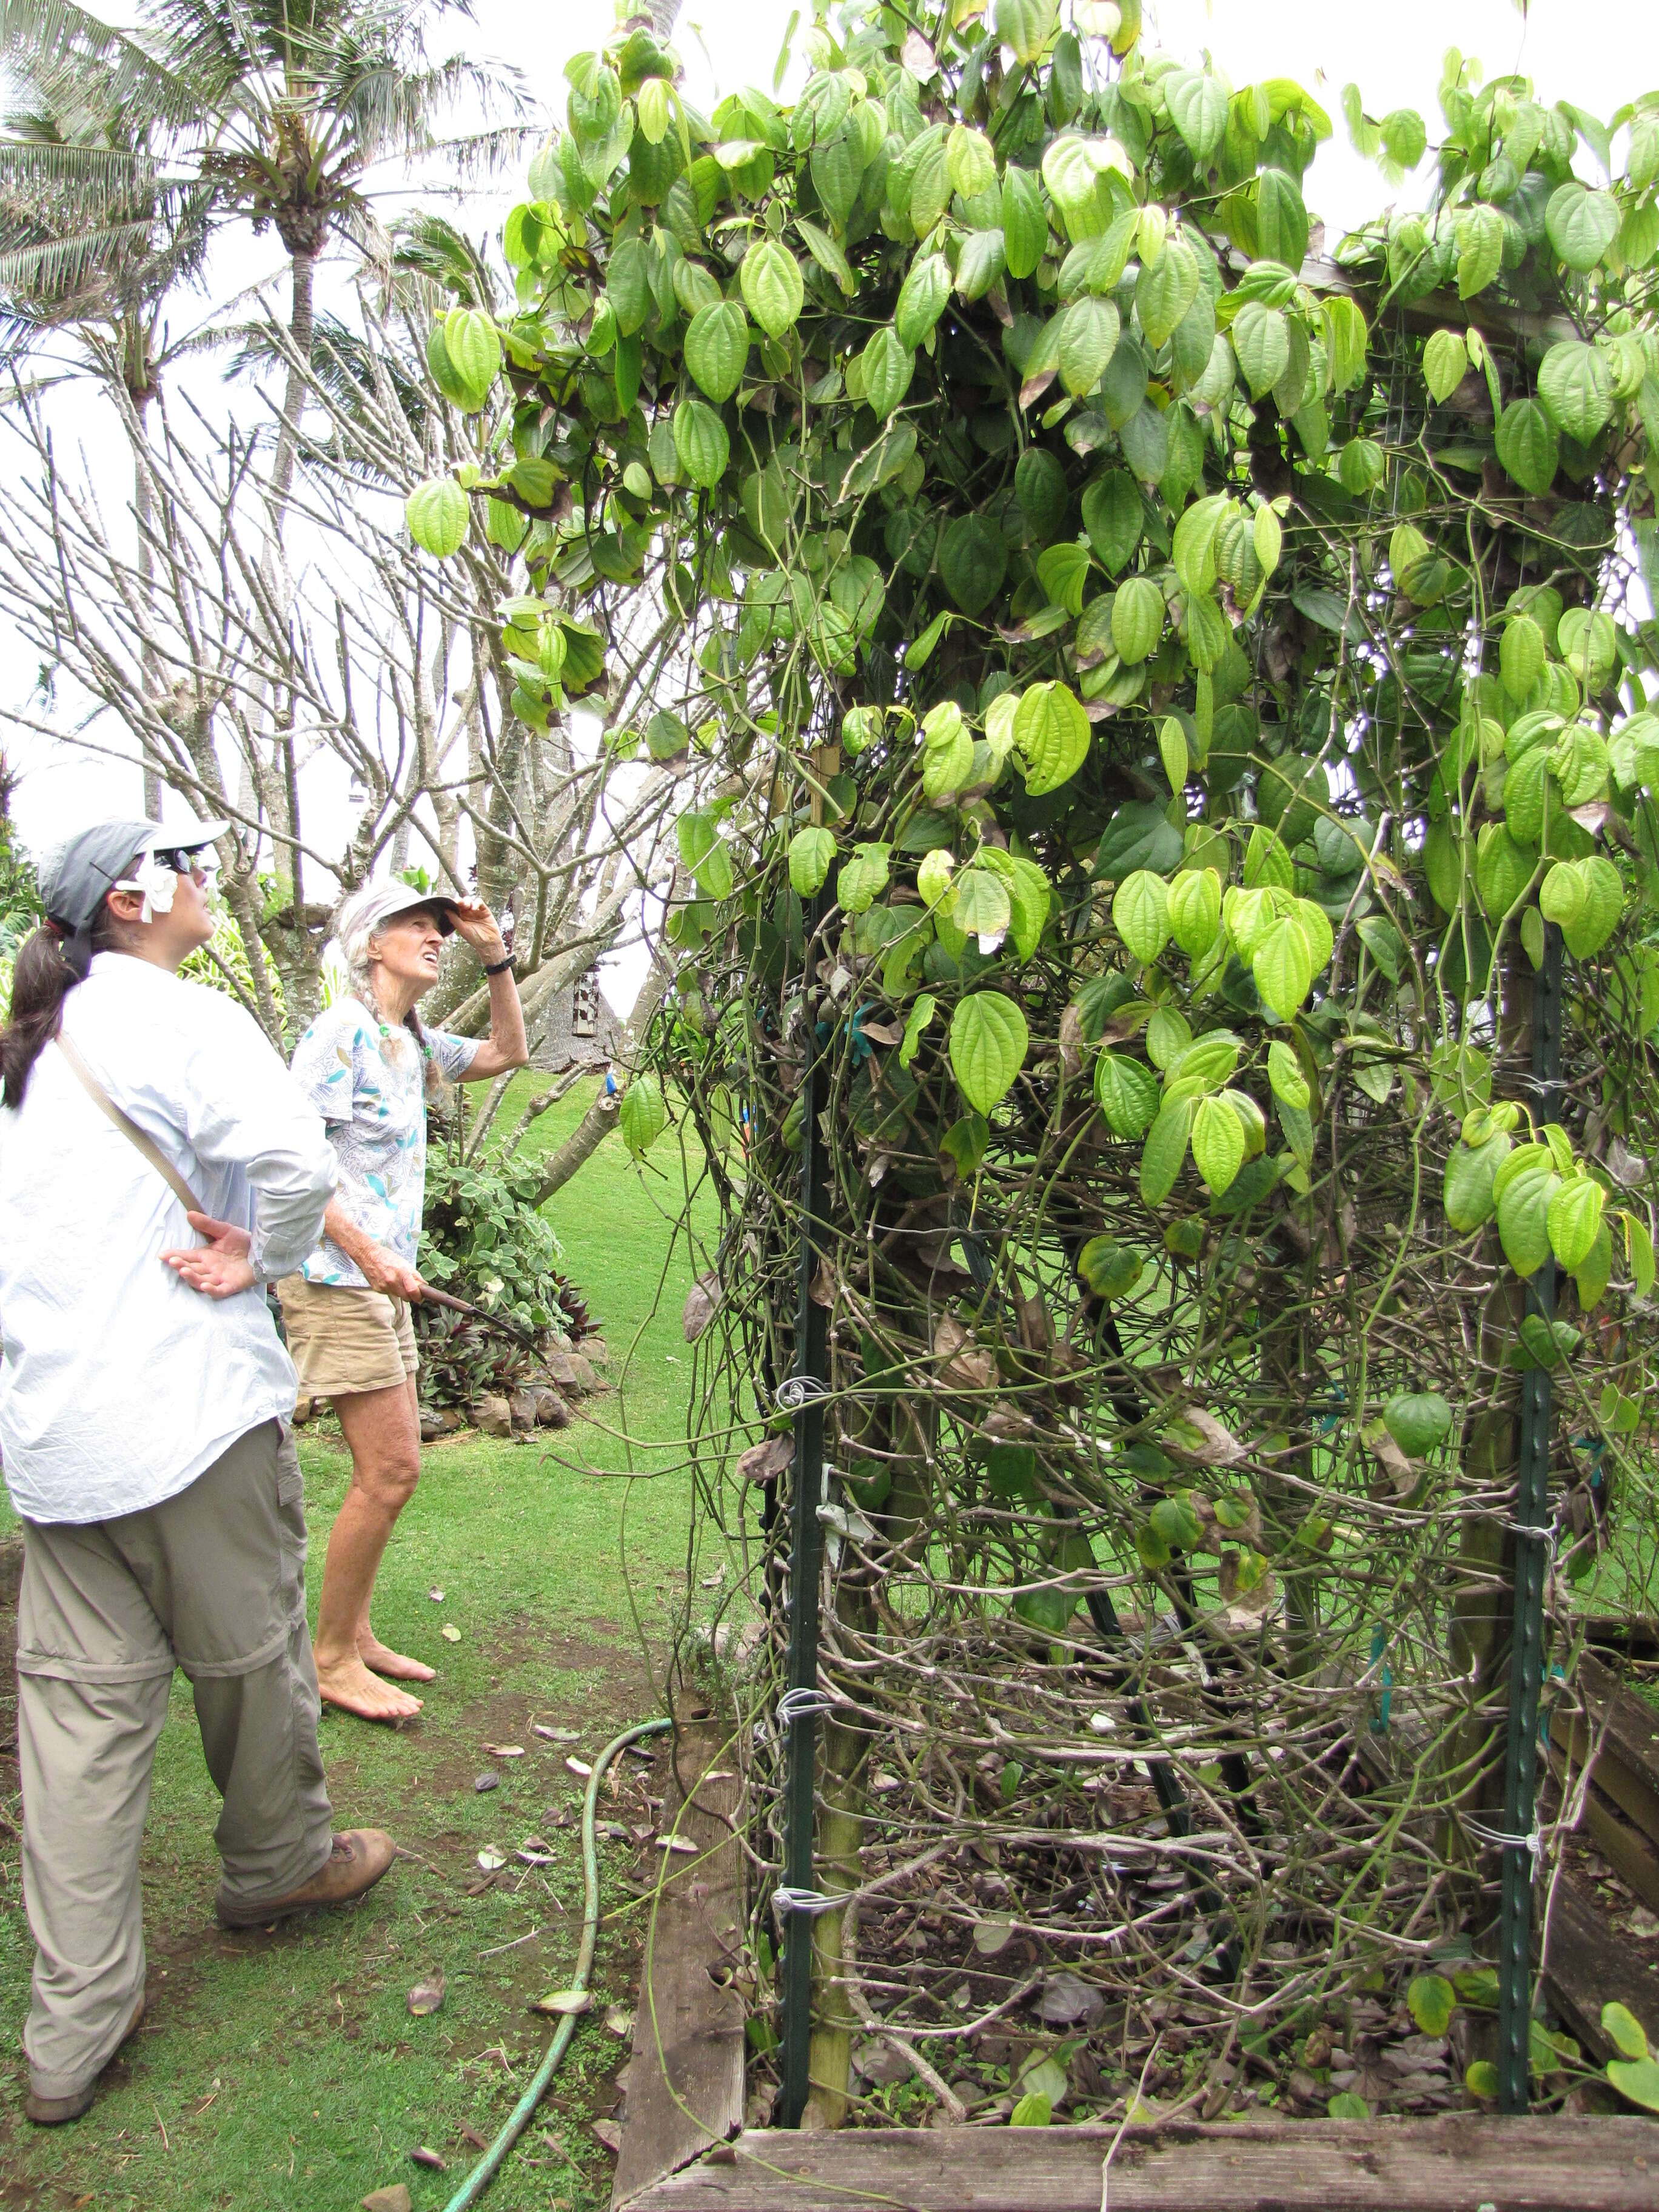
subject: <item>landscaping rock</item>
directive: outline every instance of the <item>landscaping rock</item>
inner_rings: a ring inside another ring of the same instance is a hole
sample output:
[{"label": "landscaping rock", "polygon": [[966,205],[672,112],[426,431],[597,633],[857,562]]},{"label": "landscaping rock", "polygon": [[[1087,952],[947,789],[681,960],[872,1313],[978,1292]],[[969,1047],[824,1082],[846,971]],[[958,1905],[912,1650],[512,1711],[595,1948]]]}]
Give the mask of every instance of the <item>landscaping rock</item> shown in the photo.
[{"label": "landscaping rock", "polygon": [[411,2200],[409,2188],[400,2183],[374,2191],[360,2201],[363,2212],[411,2212]]},{"label": "landscaping rock", "polygon": [[568,1407],[557,1391],[546,1385],[533,1386],[530,1394],[535,1401],[537,1425],[558,1429],[568,1427],[571,1418]]},{"label": "landscaping rock", "polygon": [[465,1430],[467,1425],[467,1417],[459,1408],[446,1407],[440,1412],[438,1418],[441,1432],[444,1434],[456,1433]]},{"label": "landscaping rock", "polygon": [[477,1418],[478,1427],[487,1434],[496,1437],[507,1437],[512,1434],[514,1426],[512,1409],[506,1397],[491,1395],[484,1397],[478,1408]]},{"label": "landscaping rock", "polygon": [[553,1380],[562,1389],[580,1395],[588,1394],[599,1389],[598,1377],[591,1363],[583,1354],[554,1347],[548,1354],[547,1365]]},{"label": "landscaping rock", "polygon": [[422,1443],[432,1441],[443,1433],[443,1424],[441,1417],[435,1410],[424,1407],[420,1409],[420,1433]]},{"label": "landscaping rock", "polygon": [[526,1430],[536,1425],[538,1411],[535,1393],[527,1388],[514,1392],[508,1402],[511,1423],[514,1429]]},{"label": "landscaping rock", "polygon": [[293,1425],[304,1426],[311,1420],[313,1409],[313,1401],[307,1396],[301,1395],[296,1398],[292,1415]]},{"label": "landscaping rock", "polygon": [[609,1358],[608,1346],[602,1337],[590,1334],[580,1340],[580,1349],[581,1356],[585,1358],[597,1369],[607,1366]]}]

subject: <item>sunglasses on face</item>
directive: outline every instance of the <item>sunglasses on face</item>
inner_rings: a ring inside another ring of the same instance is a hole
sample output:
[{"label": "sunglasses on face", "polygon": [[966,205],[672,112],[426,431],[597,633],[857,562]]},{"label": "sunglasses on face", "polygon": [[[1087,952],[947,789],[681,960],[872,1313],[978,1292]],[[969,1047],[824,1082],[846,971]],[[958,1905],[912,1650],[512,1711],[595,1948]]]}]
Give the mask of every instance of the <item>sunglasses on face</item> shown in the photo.
[{"label": "sunglasses on face", "polygon": [[190,848],[154,848],[153,857],[161,866],[181,876],[210,879],[218,873],[220,863],[217,853],[210,847]]}]

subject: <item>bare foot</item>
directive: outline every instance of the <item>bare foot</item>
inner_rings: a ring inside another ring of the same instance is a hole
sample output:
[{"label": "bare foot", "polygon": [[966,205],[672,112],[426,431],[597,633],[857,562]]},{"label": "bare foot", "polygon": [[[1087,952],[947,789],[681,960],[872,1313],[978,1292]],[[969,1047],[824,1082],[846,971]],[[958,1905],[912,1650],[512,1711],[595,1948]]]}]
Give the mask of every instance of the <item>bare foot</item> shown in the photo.
[{"label": "bare foot", "polygon": [[435,1670],[424,1663],[388,1648],[368,1630],[359,1634],[357,1644],[358,1656],[365,1666],[377,1674],[397,1680],[424,1682],[436,1680]]},{"label": "bare foot", "polygon": [[326,1662],[319,1658],[316,1668],[319,1693],[324,1702],[368,1720],[394,1723],[410,1718],[421,1710],[421,1700],[380,1680],[368,1670],[362,1658],[354,1653],[338,1662]]}]

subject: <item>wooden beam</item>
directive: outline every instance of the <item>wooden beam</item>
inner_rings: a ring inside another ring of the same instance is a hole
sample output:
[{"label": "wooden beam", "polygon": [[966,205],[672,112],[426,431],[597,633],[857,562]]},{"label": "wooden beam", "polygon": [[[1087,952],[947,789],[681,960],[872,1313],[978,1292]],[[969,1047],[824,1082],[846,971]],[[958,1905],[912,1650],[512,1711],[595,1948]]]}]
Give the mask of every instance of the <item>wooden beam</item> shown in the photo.
[{"label": "wooden beam", "polygon": [[1101,2127],[854,2131],[830,2135],[754,2130],[635,2199],[635,2212],[855,2212],[861,2205],[890,2212],[1651,2212],[1659,2201],[1659,2128],[1639,2118],[1499,2118],[1452,2112],[1424,2121],[1188,2124],[1118,2131]]},{"label": "wooden beam", "polygon": [[1601,2063],[1619,2054],[1601,2027],[1601,2008],[1608,2001],[1620,2001],[1641,2022],[1653,2046],[1659,2049],[1659,1984],[1647,1974],[1595,1904],[1565,1878],[1557,1887],[1551,1908],[1546,1951],[1539,1964],[1560,2014],[1589,2055]]},{"label": "wooden beam", "polygon": [[1655,1842],[1659,1842],[1659,1711],[1624,1686],[1616,1675],[1587,1650],[1581,1654],[1572,1683],[1583,1701],[1583,1713],[1574,1712],[1562,1698],[1552,1711],[1553,1734],[1580,1767],[1596,1738],[1602,1741],[1595,1780]]},{"label": "wooden beam", "polygon": [[722,1728],[683,1686],[672,1701],[679,1727],[670,1747],[673,1770],[659,1822],[659,1833],[677,1835],[696,1845],[695,1854],[659,1853],[666,1876],[652,1905],[637,2005],[611,2204],[619,2209],[715,2144],[723,2144],[743,2126],[744,2093],[744,2006],[730,1978],[742,1959],[742,1868],[735,1833],[739,1787]]}]

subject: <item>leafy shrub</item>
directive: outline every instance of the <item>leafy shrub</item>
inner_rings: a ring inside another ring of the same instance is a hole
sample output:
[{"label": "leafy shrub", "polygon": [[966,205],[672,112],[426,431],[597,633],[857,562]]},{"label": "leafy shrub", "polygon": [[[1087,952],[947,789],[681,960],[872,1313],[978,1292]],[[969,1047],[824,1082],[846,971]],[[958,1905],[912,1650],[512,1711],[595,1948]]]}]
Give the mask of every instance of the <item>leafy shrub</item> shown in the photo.
[{"label": "leafy shrub", "polygon": [[508,1392],[537,1370],[536,1353],[504,1322],[538,1336],[554,1330],[579,1336],[587,1320],[586,1305],[556,1267],[562,1247],[536,1202],[537,1170],[533,1161],[491,1154],[471,1163],[462,1157],[458,1141],[434,1145],[428,1159],[424,1219],[418,1262],[425,1279],[483,1308],[491,1320],[465,1316],[435,1307],[416,1309],[415,1319],[422,1354],[422,1398],[434,1405],[470,1407],[486,1392]]},{"label": "leafy shrub", "polygon": [[12,969],[17,950],[36,926],[42,915],[33,866],[15,850],[13,828],[6,811],[9,781],[3,757],[0,757],[0,1020],[5,1019],[9,1009]]}]

